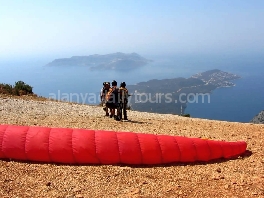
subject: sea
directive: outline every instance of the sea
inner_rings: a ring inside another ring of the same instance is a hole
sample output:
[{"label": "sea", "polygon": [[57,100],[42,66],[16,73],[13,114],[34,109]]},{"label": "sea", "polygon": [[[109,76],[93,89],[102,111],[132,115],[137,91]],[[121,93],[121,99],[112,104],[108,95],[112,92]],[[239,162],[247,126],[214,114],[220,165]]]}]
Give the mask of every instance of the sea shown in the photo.
[{"label": "sea", "polygon": [[49,67],[45,65],[53,60],[46,58],[35,58],[31,60],[30,58],[18,60],[0,60],[0,83],[10,84],[13,85],[18,81],[22,81],[33,87],[33,92],[40,96],[61,100],[89,104],[98,104],[100,90],[104,81],[110,81],[115,80],[118,82],[125,81],[127,85],[132,85],[137,83],[154,79],[167,79],[181,77],[188,78],[195,74],[213,69],[217,69],[239,75],[241,78],[234,80],[235,86],[219,88],[210,93],[210,100],[189,102],[184,113],[188,113],[191,117],[225,121],[236,122],[248,122],[262,110],[264,110],[264,56],[258,55],[217,55],[195,55],[143,56],[153,61],[146,66],[130,71],[92,71],[85,67]]}]

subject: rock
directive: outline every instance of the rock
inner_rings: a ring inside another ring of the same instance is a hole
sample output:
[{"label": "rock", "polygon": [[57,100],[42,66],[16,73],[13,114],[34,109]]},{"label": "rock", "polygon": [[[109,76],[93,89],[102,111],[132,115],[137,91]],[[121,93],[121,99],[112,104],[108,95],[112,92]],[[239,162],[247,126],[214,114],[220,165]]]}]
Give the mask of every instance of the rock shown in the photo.
[{"label": "rock", "polygon": [[259,124],[264,124],[264,110],[262,110],[259,114],[254,117],[250,122],[252,123]]},{"label": "rock", "polygon": [[219,180],[220,178],[216,176],[213,176],[212,179],[215,180]]},{"label": "rock", "polygon": [[73,191],[73,192],[77,193],[76,192],[82,191],[80,189],[76,188],[74,188]]},{"label": "rock", "polygon": [[138,188],[135,188],[131,189],[129,194],[132,195],[138,194],[140,191],[140,189]]},{"label": "rock", "polygon": [[232,184],[237,184],[237,182],[236,181],[232,181]]}]

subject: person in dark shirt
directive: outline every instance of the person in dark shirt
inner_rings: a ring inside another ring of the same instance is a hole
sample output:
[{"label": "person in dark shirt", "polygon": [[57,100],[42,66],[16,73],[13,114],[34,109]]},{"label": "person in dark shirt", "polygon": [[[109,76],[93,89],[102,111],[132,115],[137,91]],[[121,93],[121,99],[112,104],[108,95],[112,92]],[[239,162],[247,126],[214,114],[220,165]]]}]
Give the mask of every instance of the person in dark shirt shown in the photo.
[{"label": "person in dark shirt", "polygon": [[120,105],[119,107],[120,99],[120,95],[119,88],[117,86],[117,82],[115,80],[112,82],[112,86],[109,90],[106,99],[107,100],[106,105],[110,110],[110,118],[114,117],[116,119],[114,120],[120,121],[120,109],[119,111]]},{"label": "person in dark shirt", "polygon": [[122,119],[122,113],[124,117],[123,120],[126,121],[128,120],[127,116],[127,112],[128,96],[129,96],[128,91],[126,87],[126,83],[124,82],[123,81],[120,85],[119,92],[120,90],[120,119]]}]

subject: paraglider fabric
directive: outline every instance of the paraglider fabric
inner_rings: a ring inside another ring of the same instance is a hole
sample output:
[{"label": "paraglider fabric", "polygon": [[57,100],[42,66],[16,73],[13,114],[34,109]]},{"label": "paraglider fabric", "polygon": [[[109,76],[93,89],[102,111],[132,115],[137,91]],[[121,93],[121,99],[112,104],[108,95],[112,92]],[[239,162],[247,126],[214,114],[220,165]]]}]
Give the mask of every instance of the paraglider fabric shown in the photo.
[{"label": "paraglider fabric", "polygon": [[179,136],[161,135],[148,134],[131,132],[120,132],[100,130],[75,129],[63,128],[36,127],[7,125],[0,125],[0,159],[8,159],[34,161],[52,163],[83,164],[159,164],[178,162],[184,162],[207,161],[220,158],[229,158],[237,156],[245,152],[247,146],[245,141],[230,142],[183,137]]}]

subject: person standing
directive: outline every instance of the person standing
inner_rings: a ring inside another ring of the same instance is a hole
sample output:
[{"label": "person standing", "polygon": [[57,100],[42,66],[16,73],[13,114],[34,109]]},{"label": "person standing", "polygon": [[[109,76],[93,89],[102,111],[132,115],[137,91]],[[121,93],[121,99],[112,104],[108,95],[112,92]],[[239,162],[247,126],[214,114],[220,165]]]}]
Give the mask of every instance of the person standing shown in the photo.
[{"label": "person standing", "polygon": [[127,110],[128,98],[129,94],[128,93],[128,89],[126,88],[126,84],[125,82],[121,82],[119,90],[120,92],[120,119],[122,119],[122,113],[124,117],[123,120],[127,120],[126,121],[128,120],[127,115]]},{"label": "person standing", "polygon": [[103,84],[103,88],[102,88],[100,93],[101,103],[103,107],[103,109],[106,113],[105,116],[109,116],[108,107],[106,105],[106,98],[108,91],[109,93],[110,86],[110,82],[104,82]]},{"label": "person standing", "polygon": [[114,120],[120,121],[120,112],[119,108],[120,108],[119,104],[120,96],[119,88],[117,87],[117,83],[114,79],[111,84],[112,84],[112,86],[109,90],[108,95],[107,93],[107,97],[106,108],[107,106],[110,110],[110,118],[114,117],[116,119]]}]

